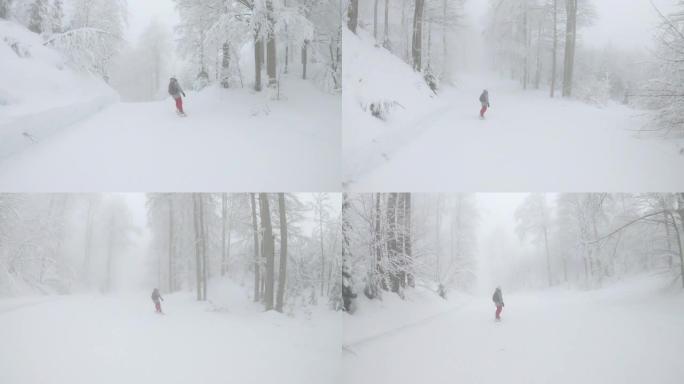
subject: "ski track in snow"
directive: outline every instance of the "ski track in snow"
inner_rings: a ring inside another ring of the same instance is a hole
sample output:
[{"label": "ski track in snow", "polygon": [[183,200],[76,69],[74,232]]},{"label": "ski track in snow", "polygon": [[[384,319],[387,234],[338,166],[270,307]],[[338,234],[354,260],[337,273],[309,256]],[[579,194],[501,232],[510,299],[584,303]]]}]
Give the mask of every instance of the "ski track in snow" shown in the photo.
[{"label": "ski track in snow", "polygon": [[[684,163],[684,157],[678,153],[675,143],[661,139],[636,137],[643,118],[639,112],[620,105],[598,108],[574,100],[550,99],[544,91],[521,91],[518,84],[500,80],[490,86],[492,77],[473,75],[464,78],[457,89],[446,90],[432,115],[425,116],[423,122],[411,123],[414,127],[388,126],[388,133],[370,143],[362,157],[378,161],[368,161],[364,169],[345,165],[345,184],[351,191],[399,191],[430,192],[452,190],[464,191],[533,192],[564,191],[568,192],[607,191],[622,192],[652,190],[684,190],[684,179],[680,178]],[[479,93],[489,85],[492,106],[483,122],[479,118]],[[444,101],[451,107],[444,111]],[[412,135],[410,139],[405,138],[408,131]]]},{"label": "ski track in snow", "polygon": [[684,309],[681,298],[634,297],[624,298],[609,297],[600,292],[560,293],[543,292],[504,296],[506,303],[500,323],[494,322],[494,307],[485,297],[458,310],[439,314],[421,325],[407,326],[402,331],[375,338],[370,342],[356,345],[343,355],[344,382],[401,384],[419,382],[435,384],[445,383],[583,383],[679,383],[684,375],[684,366],[680,361],[684,348]]},{"label": "ski track in snow", "polygon": [[315,319],[290,318],[281,314],[250,311],[211,312],[210,305],[195,302],[191,295],[178,294],[166,296],[163,305],[168,314],[164,317],[155,314],[147,292],[134,296],[129,295],[117,296],[76,295],[3,313],[0,320],[0,382],[4,384],[81,383],[165,383],[169,384],[202,383],[291,383],[303,384],[334,383],[339,376],[339,342],[341,323],[337,314],[329,311],[318,313]]},{"label": "ski track in snow", "polygon": [[227,90],[210,89],[198,94],[189,94],[184,103],[188,118],[180,118],[175,115],[173,101],[169,99],[159,102],[114,104],[103,111],[0,162],[0,189],[7,192],[174,191],[225,191],[338,190],[340,183],[340,116],[339,97],[320,93],[310,83],[288,82],[286,100],[268,102],[263,95],[255,95],[246,90]]}]

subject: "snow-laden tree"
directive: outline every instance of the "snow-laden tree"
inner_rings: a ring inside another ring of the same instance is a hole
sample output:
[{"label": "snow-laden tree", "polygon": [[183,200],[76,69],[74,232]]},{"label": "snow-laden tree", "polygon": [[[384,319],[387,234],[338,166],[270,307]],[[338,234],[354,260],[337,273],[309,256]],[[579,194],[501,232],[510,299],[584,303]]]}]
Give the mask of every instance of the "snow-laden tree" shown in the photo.
[{"label": "snow-laden tree", "polygon": [[104,80],[108,82],[111,61],[120,52],[124,41],[123,36],[127,23],[127,5],[126,0],[73,0],[71,6],[72,12],[69,25],[65,27],[63,32],[53,33],[47,38],[45,45],[51,46],[62,52],[73,65],[82,70],[100,75]]},{"label": "snow-laden tree", "polygon": [[[339,245],[339,214],[328,203],[325,215],[331,218],[324,225],[325,260],[321,261],[317,218],[311,206],[300,201],[299,195],[285,194],[149,194],[147,203],[148,215],[152,237],[150,263],[151,277],[159,280],[159,288],[164,291],[191,290],[197,293],[198,300],[211,300],[212,292],[209,288],[209,280],[219,278],[233,280],[253,287],[253,300],[263,304],[265,308],[290,313],[294,308],[319,302],[320,296],[321,263],[328,267],[324,271],[340,274],[331,268],[339,263],[340,255],[332,252],[332,247]],[[331,276],[326,275],[325,297],[332,298]],[[307,228],[312,232],[304,233],[303,228]],[[312,195],[304,195],[308,199],[313,200]]]},{"label": "snow-laden tree", "polygon": [[551,213],[546,201],[546,196],[542,194],[530,194],[517,209],[515,213],[515,217],[517,224],[516,231],[521,240],[531,237],[533,242],[542,246],[546,257],[546,264],[549,286],[553,286],[553,280],[551,260],[551,256],[549,247],[551,227]]},{"label": "snow-laden tree", "polygon": [[659,132],[665,137],[684,137],[684,1],[679,1],[676,10],[672,14],[666,15],[656,8],[661,20],[661,24],[658,28],[656,36],[656,45],[655,55],[657,63],[652,74],[654,75],[644,88],[644,95],[636,95],[642,104],[653,110],[653,121],[647,129]]},{"label": "snow-laden tree", "polygon": [[48,4],[48,0],[34,0],[30,7],[29,23],[28,28],[33,32],[40,34],[44,32],[48,32],[50,28],[50,16]]},{"label": "snow-laden tree", "polygon": [[167,78],[172,75],[170,63],[172,55],[172,37],[170,27],[155,19],[144,30],[135,45],[124,48],[118,56],[113,61],[111,73],[111,83],[126,100],[141,101],[157,100],[164,97],[168,97],[167,90]]},{"label": "snow-laden tree", "polygon": [[[181,17],[181,24],[178,29],[181,36],[180,45],[181,54],[190,59],[200,86],[219,81],[225,88],[237,85],[244,86],[245,73],[241,70],[241,56],[249,52],[253,55],[254,90],[260,91],[263,85],[262,76],[267,75],[266,83],[273,98],[278,98],[280,93],[280,79],[283,74],[288,72],[293,62],[290,57],[297,46],[307,51],[312,42],[317,42],[313,47],[318,47],[318,43],[330,40],[324,28],[316,28],[314,21],[321,20],[321,16],[336,15],[340,11],[327,0],[249,0],[239,1],[205,0],[197,1],[175,0]],[[318,57],[325,62],[330,60],[337,64],[341,54],[336,47],[334,54],[329,60],[327,53]],[[309,61],[307,54],[301,65],[305,68]],[[339,31],[335,41],[339,46]],[[339,66],[332,72],[337,74]],[[321,26],[329,27],[330,22]],[[334,24],[339,27],[340,21]],[[320,52],[315,48],[314,53]],[[324,45],[328,49],[329,43]]]},{"label": "snow-laden tree", "polygon": [[126,253],[132,239],[137,233],[129,215],[127,205],[117,196],[63,194],[25,195],[0,195],[0,274],[0,291],[4,294],[35,292],[44,293],[54,292],[67,293],[80,288],[96,287],[106,292],[116,287],[116,282],[120,277],[117,267],[122,255]]},{"label": "snow-laden tree", "polygon": [[488,15],[488,24],[485,34],[492,55],[493,67],[519,81],[525,89],[530,88],[539,89],[543,84],[548,83],[551,97],[555,96],[558,82],[562,80],[563,96],[570,96],[573,86],[579,80],[574,78],[577,47],[576,41],[579,29],[592,24],[596,16],[591,0],[515,0],[505,1],[491,0]]},{"label": "snow-laden tree", "polygon": [[454,64],[458,57],[453,49],[464,12],[463,7],[465,2],[461,0],[373,0],[359,5],[358,16],[360,27],[368,30],[378,43],[421,73],[430,87],[436,91],[441,81],[448,83],[452,82]]},{"label": "snow-laden tree", "polygon": [[12,1],[13,0],[0,0],[0,19],[9,19],[11,15]]},{"label": "snow-laden tree", "polygon": [[476,277],[475,245],[478,215],[473,196],[464,194],[440,195],[394,193],[360,194],[343,196],[342,251],[343,255],[342,288],[343,308],[348,311],[353,310],[357,291],[363,291],[367,298],[376,299],[390,293],[403,297],[417,287],[431,290],[437,295],[446,298],[449,292],[454,290],[467,291],[472,288]]}]

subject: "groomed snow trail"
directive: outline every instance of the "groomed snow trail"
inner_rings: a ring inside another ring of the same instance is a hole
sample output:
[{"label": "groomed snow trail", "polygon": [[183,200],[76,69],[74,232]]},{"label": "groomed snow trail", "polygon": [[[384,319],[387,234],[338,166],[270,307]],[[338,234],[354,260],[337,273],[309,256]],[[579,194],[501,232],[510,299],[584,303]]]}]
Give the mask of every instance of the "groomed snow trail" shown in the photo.
[{"label": "groomed snow trail", "polygon": [[[368,143],[367,152],[382,158],[363,171],[351,174],[345,169],[345,181],[351,191],[398,191],[405,190],[430,192],[450,190],[467,191],[531,192],[566,191],[609,191],[684,190],[684,180],[680,177],[684,164],[684,159],[675,143],[653,138],[638,138],[636,132],[644,121],[639,112],[623,106],[613,104],[605,108],[594,107],[575,100],[550,99],[545,91],[522,91],[518,83],[496,79],[496,75],[463,75],[456,89],[446,90],[441,96],[435,114],[428,114],[413,127],[402,127],[401,123],[387,126],[388,132],[395,129],[399,135],[408,130],[419,132],[407,144],[389,149],[385,142]],[[489,89],[492,107],[483,122],[479,118],[479,96],[484,88]]]},{"label": "groomed snow trail", "polygon": [[262,95],[255,95],[246,90],[223,90],[212,88],[198,94],[189,94],[184,104],[189,117],[181,119],[175,115],[173,102],[170,98],[161,102],[141,103],[118,103],[82,122],[65,129],[0,162],[0,189],[6,192],[157,191],[225,191],[338,190],[340,183],[340,114],[339,97],[322,93],[309,83],[289,80],[284,86],[285,100],[269,101]]},{"label": "groomed snow trail", "polygon": [[0,382],[4,384],[23,384],[160,383],[175,384],[198,383],[216,384],[231,383],[280,383],[305,384],[336,383],[339,377],[340,341],[341,325],[338,314],[331,311],[316,313],[313,319],[291,318],[284,315],[257,311],[237,313],[235,307],[223,312],[208,311],[209,305],[194,302],[190,294],[169,295],[162,304],[168,315],[155,315],[148,293],[136,295],[111,296],[87,295],[65,296],[59,299],[0,313]]},{"label": "groomed snow trail", "polygon": [[505,303],[502,323],[493,322],[494,308],[487,297],[460,310],[451,311],[422,325],[407,327],[403,332],[351,347],[351,352],[343,355],[344,381],[358,383],[428,383],[433,384],[450,383],[570,384],[583,383],[679,383],[684,375],[684,368],[680,358],[684,352],[684,306],[681,296],[660,298],[646,295],[598,293],[543,292],[517,295],[504,295]]}]

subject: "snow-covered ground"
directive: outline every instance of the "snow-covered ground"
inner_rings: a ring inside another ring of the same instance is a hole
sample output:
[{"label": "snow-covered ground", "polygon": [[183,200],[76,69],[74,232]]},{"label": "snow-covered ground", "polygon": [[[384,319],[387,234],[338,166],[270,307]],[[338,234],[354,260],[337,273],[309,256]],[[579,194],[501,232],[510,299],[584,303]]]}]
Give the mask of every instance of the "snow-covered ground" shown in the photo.
[{"label": "snow-covered ground", "polygon": [[63,57],[56,51],[44,46],[41,37],[16,23],[0,19],[0,160],[19,152],[38,140],[42,140],[95,113],[118,100],[118,95],[100,79],[92,75],[79,72],[71,68]]},{"label": "snow-covered ground", "polygon": [[341,183],[340,97],[320,91],[312,82],[300,80],[295,75],[281,80],[280,100],[270,100],[266,92],[256,93],[247,88],[224,90],[214,86],[197,93],[189,92],[184,104],[188,118],[177,118],[172,98],[157,102],[121,103],[115,91],[97,77],[74,70],[57,51],[44,46],[40,36],[13,22],[0,21],[0,190],[6,192],[173,191],[338,191]]},{"label": "snow-covered ground", "polygon": [[253,94],[246,90],[226,90],[211,88],[199,93],[189,93],[184,103],[188,118],[177,118],[172,100],[144,103],[117,103],[55,135],[38,141],[14,156],[0,160],[0,188],[4,191],[174,191],[282,191],[338,190],[340,183],[340,112],[339,97],[323,93],[308,82],[289,80],[283,85],[285,100],[271,101],[263,94]]},{"label": "snow-covered ground", "polygon": [[[362,192],[394,191],[435,192],[448,190],[467,191],[531,192],[566,191],[642,191],[647,190],[672,191],[684,189],[684,180],[679,176],[684,168],[683,143],[652,138],[638,137],[637,131],[643,126],[644,113],[616,104],[601,108],[575,100],[549,99],[547,91],[523,91],[517,82],[501,79],[494,73],[460,73],[455,88],[445,88],[436,99],[425,95],[425,90],[415,84],[421,80],[406,64],[383,49],[373,46],[371,38],[362,30],[357,37],[347,31],[345,38],[345,79],[343,101],[343,181],[348,190]],[[393,109],[386,121],[378,120],[362,107],[376,100],[393,100],[402,104]],[[492,107],[483,122],[479,118],[479,96],[484,88],[489,89]]]},{"label": "snow-covered ground", "polygon": [[[684,374],[681,357],[684,353],[684,297],[679,286],[664,290],[662,279],[640,278],[601,290],[576,292],[558,289],[514,294],[504,294],[505,306],[500,323],[493,322],[494,309],[489,295],[471,298],[469,303],[464,303],[462,297],[442,304],[441,315],[435,316],[435,305],[410,303],[386,303],[391,309],[362,309],[353,316],[345,315],[343,364],[344,382],[355,383],[527,383],[680,383]],[[388,323],[385,333],[373,338],[363,332],[364,324],[379,324]],[[414,312],[403,317],[406,325],[396,324],[397,313],[408,312],[410,307]]]},{"label": "snow-covered ground", "polygon": [[338,313],[323,308],[317,309],[308,317],[301,313],[293,318],[272,312],[265,313],[242,297],[242,305],[228,297],[229,304],[195,302],[191,294],[181,293],[167,296],[162,304],[167,315],[155,315],[148,291],[137,294],[64,296],[45,301],[28,300],[32,305],[17,305],[17,298],[0,302],[0,382],[5,384],[154,383],[291,383],[302,384],[337,383],[339,379],[341,319]]}]

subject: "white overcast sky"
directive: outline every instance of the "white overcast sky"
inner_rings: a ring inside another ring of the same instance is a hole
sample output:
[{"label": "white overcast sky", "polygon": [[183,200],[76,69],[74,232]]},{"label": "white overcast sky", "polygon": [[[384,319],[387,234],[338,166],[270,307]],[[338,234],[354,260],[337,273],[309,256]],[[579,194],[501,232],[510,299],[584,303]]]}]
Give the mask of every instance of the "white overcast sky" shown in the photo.
[{"label": "white overcast sky", "polygon": [[[658,23],[658,17],[648,0],[588,0],[594,4],[598,18],[593,26],[581,29],[580,34],[583,43],[598,47],[602,47],[610,44],[618,48],[630,50],[643,48],[651,45],[654,26]],[[466,0],[466,10],[474,24],[484,27],[482,19],[489,6],[489,0]],[[672,9],[677,0],[652,0],[665,13]],[[564,0],[559,0],[560,6],[564,5]]]},{"label": "white overcast sky", "polygon": [[129,41],[134,43],[149,24],[155,18],[159,21],[164,23],[171,28],[180,21],[175,8],[175,4],[173,0],[128,0],[128,21],[129,23],[128,36]]}]

